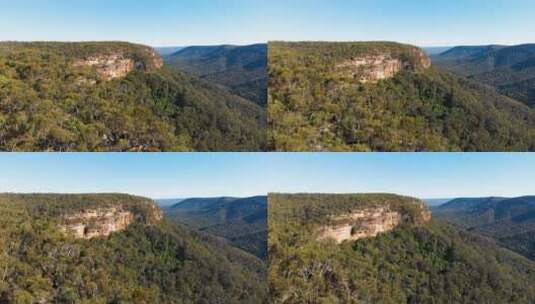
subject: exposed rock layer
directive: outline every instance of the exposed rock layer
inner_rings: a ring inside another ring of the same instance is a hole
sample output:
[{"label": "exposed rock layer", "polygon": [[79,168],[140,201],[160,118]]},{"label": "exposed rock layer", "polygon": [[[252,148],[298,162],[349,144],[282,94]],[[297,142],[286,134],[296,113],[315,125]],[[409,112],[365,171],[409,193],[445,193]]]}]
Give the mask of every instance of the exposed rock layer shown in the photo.
[{"label": "exposed rock layer", "polygon": [[[113,233],[125,230],[128,226],[136,221],[141,221],[141,218],[129,210],[121,206],[115,207],[83,210],[64,217],[63,222],[60,228],[62,231],[79,239],[91,239],[101,237],[107,237]],[[143,220],[145,224],[153,224],[159,222],[163,217],[162,211],[154,205],[151,205],[149,214]]]},{"label": "exposed rock layer", "polygon": [[418,224],[422,224],[428,222],[431,218],[430,212],[425,208],[421,208],[418,218],[411,218],[399,211],[392,210],[387,207],[375,207],[373,208],[367,208],[356,210],[349,214],[337,216],[331,218],[331,225],[321,227],[318,238],[321,240],[332,239],[339,243],[348,240],[356,240],[366,238],[374,237],[380,234],[391,231],[400,225],[406,222],[410,222]]},{"label": "exposed rock layer", "polygon": [[392,78],[398,73],[403,70],[413,70],[426,69],[431,66],[431,61],[420,49],[414,49],[412,52],[411,60],[408,59],[398,58],[389,53],[365,55],[351,58],[336,65],[336,69],[346,76],[348,76],[357,80],[361,83],[376,83],[381,80]]},{"label": "exposed rock layer", "polygon": [[135,70],[146,72],[161,68],[163,65],[163,59],[152,50],[148,49],[144,51],[147,53],[148,60],[140,60],[121,52],[106,54],[98,54],[86,57],[75,61],[73,65],[82,67],[84,66],[93,67],[101,78],[105,80],[109,80],[117,78],[121,78],[125,76],[129,73]]}]

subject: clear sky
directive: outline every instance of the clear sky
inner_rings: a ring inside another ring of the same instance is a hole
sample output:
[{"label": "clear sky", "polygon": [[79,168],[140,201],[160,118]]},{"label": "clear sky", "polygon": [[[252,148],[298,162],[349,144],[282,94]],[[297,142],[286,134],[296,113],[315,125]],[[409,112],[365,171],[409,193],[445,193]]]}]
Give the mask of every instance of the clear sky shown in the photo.
[{"label": "clear sky", "polygon": [[97,0],[86,1],[66,0],[0,0],[0,40],[55,40],[68,41],[91,40],[122,40],[147,44],[155,46],[216,44],[227,43],[243,44],[273,40],[390,40],[425,46],[434,46],[499,43],[508,44],[535,42],[535,1],[531,0],[271,0]]},{"label": "clear sky", "polygon": [[156,198],[173,198],[223,196],[244,196],[261,195],[270,192],[315,192],[338,193],[383,192],[402,194],[423,198],[442,198],[474,196],[512,196],[535,195],[535,154],[487,154],[453,153],[425,154],[389,153],[342,154],[330,153],[212,153],[171,154],[162,153],[150,154],[109,154],[88,153],[76,154],[45,153],[31,154],[5,154],[0,154],[0,192],[58,192],[63,193],[116,192],[136,194]]}]

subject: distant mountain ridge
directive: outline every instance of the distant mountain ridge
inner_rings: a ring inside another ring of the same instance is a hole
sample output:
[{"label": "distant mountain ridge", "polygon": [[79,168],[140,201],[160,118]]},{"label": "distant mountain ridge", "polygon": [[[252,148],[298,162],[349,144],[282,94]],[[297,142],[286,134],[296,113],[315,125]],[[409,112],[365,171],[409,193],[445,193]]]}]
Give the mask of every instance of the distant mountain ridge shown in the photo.
[{"label": "distant mountain ridge", "polygon": [[445,219],[466,229],[472,232],[496,239],[500,244],[529,258],[535,261],[535,196],[523,196],[525,197],[509,198],[494,197],[482,198],[459,198],[440,206],[433,208],[433,215],[439,218]]},{"label": "distant mountain ridge", "polygon": [[246,198],[223,197],[205,198],[194,198],[186,199],[172,206],[164,208],[165,215],[174,220],[185,224],[195,229],[221,237],[229,240],[232,244],[257,256],[265,259],[267,252],[266,246],[267,238],[267,199],[264,195]]},{"label": "distant mountain ridge", "polygon": [[434,63],[438,66],[453,72],[489,85],[495,87],[500,93],[522,102],[532,107],[535,106],[535,44],[522,44],[513,46],[496,45],[478,46],[463,46],[457,47],[438,55],[433,56]]},{"label": "distant mountain ridge", "polygon": [[164,57],[166,63],[178,69],[226,87],[232,92],[265,107],[267,104],[267,44],[254,44],[245,46],[228,45],[206,46],[193,46],[187,47]]},{"label": "distant mountain ridge", "polygon": [[447,47],[443,46],[445,47],[422,47],[423,50],[430,56],[443,53],[451,49],[453,47]]},{"label": "distant mountain ridge", "polygon": [[[0,194],[0,269],[2,274],[0,282],[0,303],[228,303],[266,303],[268,299],[265,262],[216,238],[199,233],[161,217],[161,211],[150,199],[121,194]],[[62,229],[62,225],[68,225],[82,233],[89,233],[109,226],[115,230],[88,238],[81,238]],[[129,213],[130,222],[120,227],[108,217],[117,215],[113,210]]]},{"label": "distant mountain ridge", "polygon": [[[389,194],[269,194],[269,257],[270,265],[268,276],[271,297],[275,303],[297,304],[304,303],[519,303],[532,304],[535,293],[535,263],[509,250],[500,247],[493,240],[464,231],[445,222],[430,219],[423,203],[417,199]],[[395,227],[390,226],[395,218],[385,212],[400,212],[402,221]],[[377,229],[386,226],[380,234],[361,235],[370,229]],[[327,230],[331,235],[330,240],[320,236]]]},{"label": "distant mountain ridge", "polygon": [[263,151],[266,146],[265,130],[266,122],[265,109],[250,101],[214,84],[164,65],[162,58],[151,47],[123,42],[95,42],[73,43],[47,42],[0,42],[0,125],[0,151],[82,151],[87,152],[124,151]]},{"label": "distant mountain ridge", "polygon": [[271,149],[277,151],[361,151],[366,152],[397,151],[415,152],[432,151],[535,151],[535,110],[513,98],[498,93],[496,89],[478,81],[459,76],[432,65],[427,55],[418,47],[392,42],[269,42],[269,77],[268,144]]},{"label": "distant mountain ridge", "polygon": [[451,198],[437,198],[435,199],[421,199],[429,206],[435,206],[442,205],[452,200]]},{"label": "distant mountain ridge", "polygon": [[167,56],[177,52],[185,48],[186,47],[180,46],[177,46],[173,47],[157,47],[155,48],[158,53],[162,56]]}]

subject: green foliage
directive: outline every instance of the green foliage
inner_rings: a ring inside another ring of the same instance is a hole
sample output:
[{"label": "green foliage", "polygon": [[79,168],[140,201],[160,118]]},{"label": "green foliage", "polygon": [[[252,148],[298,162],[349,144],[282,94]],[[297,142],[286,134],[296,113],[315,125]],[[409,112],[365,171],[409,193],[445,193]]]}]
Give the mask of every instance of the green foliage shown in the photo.
[{"label": "green foliage", "polygon": [[262,259],[267,259],[267,197],[263,196],[246,198],[231,198],[227,197],[217,198],[194,198],[185,200],[175,205],[164,209],[166,216],[178,222],[183,223],[197,230],[227,239],[235,246],[240,248]]},{"label": "green foliage", "polygon": [[424,224],[405,223],[391,232],[372,238],[338,244],[332,241],[318,241],[316,233],[321,223],[325,223],[328,215],[338,215],[349,208],[354,209],[363,206],[383,204],[389,201],[400,206],[409,199],[390,195],[269,195],[269,270],[268,277],[272,303],[517,303],[530,303],[535,296],[535,263],[498,247],[491,241],[457,229],[444,223],[434,221]]},{"label": "green foliage", "polygon": [[[265,149],[265,111],[251,102],[202,81],[167,68],[149,69],[151,62],[147,56],[155,56],[144,47],[120,43],[91,43],[83,44],[47,43],[0,43],[0,150],[13,151],[226,151],[256,151]],[[134,59],[145,67],[144,71],[133,71],[123,78],[106,81],[100,78],[95,69],[74,65],[75,61],[86,56],[106,54],[119,52]]]},{"label": "green foliage", "polygon": [[531,107],[535,106],[535,44],[524,44],[526,45],[506,46],[491,46],[457,47],[438,55],[433,58],[437,65],[443,68],[494,87],[502,94],[524,103]]},{"label": "green foliage", "polygon": [[109,237],[89,240],[76,240],[58,230],[58,216],[88,206],[112,206],[120,202],[133,209],[146,204],[147,199],[121,195],[111,194],[70,196],[56,195],[0,195],[0,303],[193,303],[265,303],[267,295],[263,262],[223,243],[208,239],[179,225],[172,225],[165,221],[148,224],[137,221],[122,232],[113,234]]},{"label": "green foliage", "polygon": [[208,81],[222,85],[226,87],[233,93],[254,102],[263,107],[267,106],[267,44],[254,44],[256,45],[240,46],[223,45],[219,46],[196,46],[188,47],[165,57],[166,63],[188,73],[198,76]]},{"label": "green foliage", "polygon": [[275,218],[279,218],[283,216],[291,216],[293,221],[297,221],[298,225],[308,225],[325,224],[330,222],[330,216],[339,214],[350,213],[357,209],[361,209],[381,207],[387,207],[393,211],[397,211],[405,215],[405,217],[415,223],[420,221],[421,214],[423,205],[420,201],[413,198],[390,194],[379,193],[375,194],[281,194],[273,193],[269,195],[269,215]]},{"label": "green foliage", "polygon": [[461,227],[471,232],[495,239],[499,244],[528,258],[535,261],[535,197],[525,196],[527,197],[509,198],[500,198],[496,197],[486,198],[458,198],[448,203],[433,209],[433,214],[439,218],[444,219]]},{"label": "green foliage", "polygon": [[[412,47],[387,42],[369,43],[291,43],[275,42],[269,44],[269,77],[268,140],[270,148],[279,151],[528,151],[535,150],[535,112],[530,108],[499,94],[487,87],[433,68],[423,69],[418,63],[419,58]],[[383,54],[388,53],[394,58],[401,58],[411,64],[413,68],[403,70],[391,79],[365,84],[346,75],[341,75],[336,65],[355,56]]]}]

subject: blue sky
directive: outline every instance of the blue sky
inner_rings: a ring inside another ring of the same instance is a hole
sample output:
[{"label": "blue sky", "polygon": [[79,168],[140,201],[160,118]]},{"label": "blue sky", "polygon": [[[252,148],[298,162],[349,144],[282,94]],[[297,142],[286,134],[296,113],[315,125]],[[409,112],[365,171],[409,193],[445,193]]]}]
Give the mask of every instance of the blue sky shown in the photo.
[{"label": "blue sky", "polygon": [[62,0],[0,0],[0,40],[57,40],[68,41],[91,40],[123,40],[156,46],[213,44],[230,43],[243,44],[273,40],[390,40],[426,46],[432,46],[498,43],[507,44],[534,42],[535,22],[535,1],[531,0],[319,0],[138,0],[98,0],[84,1]]},{"label": "blue sky", "polygon": [[326,153],[190,153],[182,154],[165,153],[149,154],[103,154],[93,153],[71,154],[49,153],[27,154],[5,153],[0,155],[0,192],[51,192],[74,193],[99,192],[118,192],[135,194],[156,198],[177,198],[207,196],[248,196],[273,192],[316,192],[339,193],[384,192],[403,194],[423,198],[442,198],[472,196],[508,196],[535,195],[535,154],[494,154],[444,153],[433,154],[419,153],[350,153],[346,154]]}]

